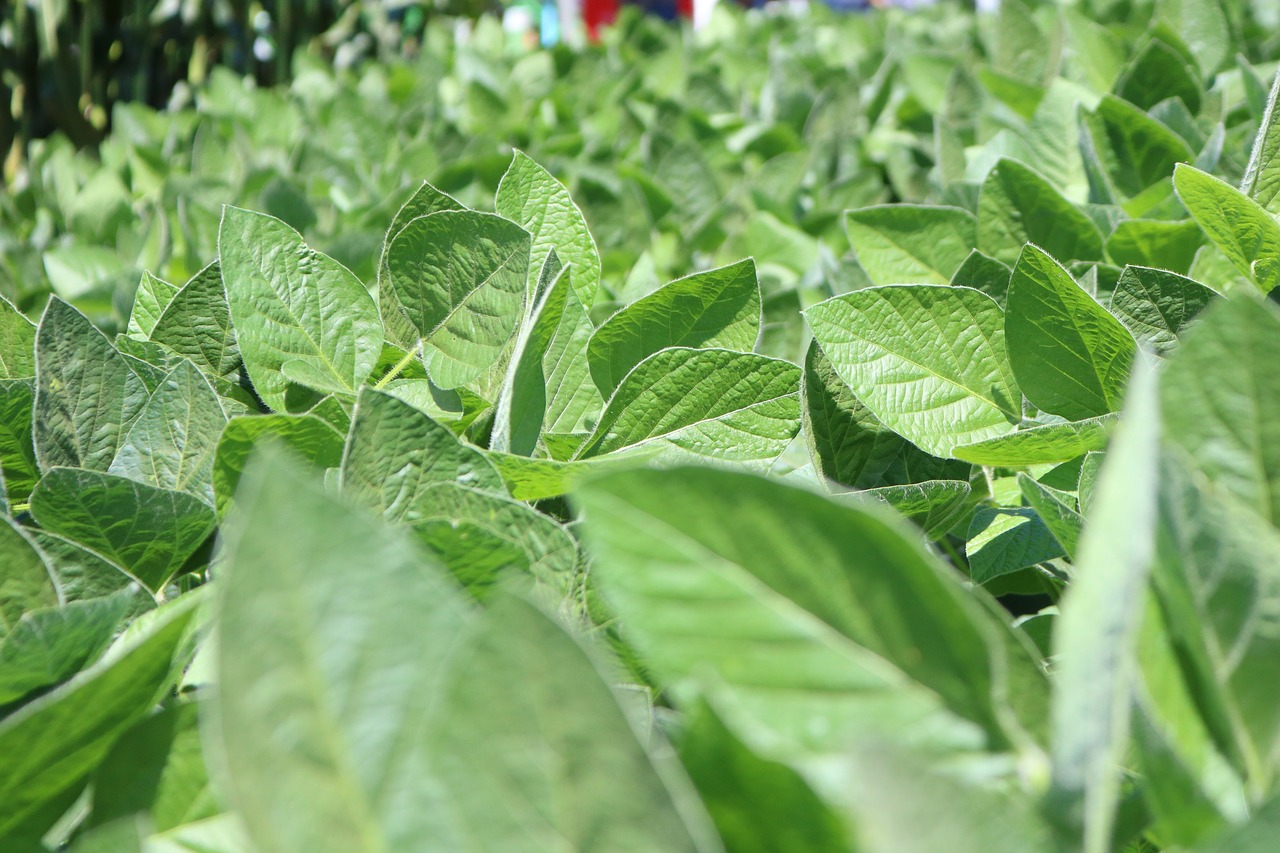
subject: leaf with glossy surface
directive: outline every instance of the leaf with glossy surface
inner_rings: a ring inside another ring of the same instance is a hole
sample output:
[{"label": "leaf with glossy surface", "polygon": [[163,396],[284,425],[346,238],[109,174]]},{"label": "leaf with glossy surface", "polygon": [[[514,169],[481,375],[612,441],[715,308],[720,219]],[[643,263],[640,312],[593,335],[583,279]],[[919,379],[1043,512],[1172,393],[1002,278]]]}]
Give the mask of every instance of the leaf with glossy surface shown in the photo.
[{"label": "leaf with glossy surface", "polygon": [[869,288],[829,299],[804,312],[814,335],[839,376],[878,420],[926,452],[936,456],[950,456],[954,447],[1009,433],[1021,418],[1021,394],[1006,355],[1003,313],[993,299],[976,290],[947,286],[916,285]]},{"label": "leaf with glossy surface", "polygon": [[791,363],[753,354],[720,349],[670,348],[653,354],[627,375],[609,402],[595,430],[576,455],[581,458],[642,448],[668,458],[695,456],[750,463],[769,463],[776,459],[793,439],[800,426],[799,394],[800,369]]},{"label": "leaf with glossy surface", "polygon": [[953,455],[957,458],[976,464],[990,466],[1019,467],[1066,462],[1088,452],[1105,448],[1111,432],[1118,418],[1113,414],[1080,421],[1033,426],[1004,436],[954,448]]},{"label": "leaf with glossy surface", "polygon": [[341,466],[345,437],[326,421],[313,415],[273,415],[232,418],[219,436],[213,463],[212,480],[219,516],[224,515],[231,504],[246,464],[255,449],[263,443],[278,443],[286,447],[296,461],[305,461],[318,472]]},{"label": "leaf with glossy surface", "polygon": [[41,468],[64,466],[106,471],[121,443],[148,399],[148,390],[142,379],[102,333],[79,311],[56,297],[49,301],[36,333],[36,389],[34,407],[34,446]]},{"label": "leaf with glossy surface", "polygon": [[1118,410],[1137,348],[1132,336],[1119,321],[1087,294],[1051,256],[1034,246],[1026,246],[1015,265],[1005,318],[1010,360],[1019,385],[1035,407],[1077,422]]},{"label": "leaf with glossy surface", "polygon": [[323,254],[310,249],[295,230],[275,217],[226,206],[218,235],[222,279],[245,368],[259,396],[274,410],[285,411],[290,383],[298,383],[321,392],[353,395],[375,367],[383,345],[383,331],[376,304],[362,283],[345,267]]},{"label": "leaf with glossy surface", "polygon": [[563,185],[545,169],[522,152],[516,150],[510,166],[499,184],[495,198],[495,209],[502,216],[522,226],[532,238],[529,269],[539,270],[549,253],[554,250],[563,262],[574,269],[573,286],[579,301],[589,308],[595,300],[601,277],[601,263],[594,239],[581,212]]},{"label": "leaf with glossy surface", "polygon": [[1139,359],[1127,393],[1124,415],[1108,453],[1079,545],[1072,582],[1064,594],[1053,632],[1057,675],[1052,710],[1053,738],[1051,808],[1080,839],[1084,853],[1101,853],[1108,850],[1121,790],[1121,762],[1128,742],[1136,666],[1135,649],[1147,595],[1147,577],[1155,552],[1157,509],[1159,414],[1154,369]]},{"label": "leaf with glossy surface", "polygon": [[1280,313],[1271,305],[1243,296],[1218,301],[1208,309],[1170,362],[1161,385],[1161,404],[1167,441],[1181,451],[1191,468],[1275,525],[1280,525],[1280,378],[1271,367],[1280,360]]},{"label": "leaf with glossy surface", "polygon": [[1174,172],[1174,182],[1179,198],[1209,238],[1231,262],[1234,267],[1265,294],[1280,284],[1280,227],[1272,216],[1256,202],[1224,182],[1193,167],[1182,164]]},{"label": "leaf with glossy surface", "polygon": [[153,592],[159,591],[214,530],[216,517],[212,508],[191,494],[159,488],[130,479],[85,469],[53,468],[44,475],[31,495],[31,513],[43,528],[88,547],[121,566]]},{"label": "leaf with glossy surface", "polygon": [[443,211],[414,219],[405,226],[391,243],[387,257],[390,281],[405,314],[424,344],[423,358],[432,381],[444,389],[458,388],[480,377],[495,364],[515,331],[516,319],[524,303],[530,258],[530,236],[523,228],[499,216],[471,211]]},{"label": "leaf with glossy surface", "polygon": [[874,284],[932,283],[945,284],[963,263],[977,242],[975,217],[963,208],[906,204],[872,206],[845,213],[846,230],[859,262]]},{"label": "leaf with glossy surface", "polygon": [[107,472],[140,481],[156,487],[191,493],[212,505],[214,500],[212,470],[215,447],[227,420],[216,393],[198,368],[184,359],[152,393],[122,442]]},{"label": "leaf with glossy surface", "polygon": [[761,316],[761,299],[754,261],[747,259],[724,267],[697,273],[669,283],[613,315],[595,331],[587,348],[592,379],[605,397],[611,395],[630,371],[649,356],[667,347],[720,348],[749,352],[754,348],[759,335]]},{"label": "leaf with glossy surface", "polygon": [[991,169],[982,185],[978,209],[977,248],[1008,265],[1016,261],[1024,244],[1029,242],[1041,245],[1053,256],[1065,262],[1075,260],[1101,260],[1103,252],[1103,238],[1097,227],[1089,217],[1061,194],[1046,180],[1029,167],[1015,160],[1002,159]]}]

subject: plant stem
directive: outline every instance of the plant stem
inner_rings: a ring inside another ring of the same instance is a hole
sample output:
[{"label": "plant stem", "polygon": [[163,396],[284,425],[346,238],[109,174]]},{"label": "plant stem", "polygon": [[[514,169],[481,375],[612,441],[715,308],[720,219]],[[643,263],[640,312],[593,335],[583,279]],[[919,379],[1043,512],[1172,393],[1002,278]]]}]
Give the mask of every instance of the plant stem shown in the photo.
[{"label": "plant stem", "polygon": [[398,376],[412,361],[416,356],[417,344],[407,351],[403,357],[372,387],[376,390],[381,390]]}]

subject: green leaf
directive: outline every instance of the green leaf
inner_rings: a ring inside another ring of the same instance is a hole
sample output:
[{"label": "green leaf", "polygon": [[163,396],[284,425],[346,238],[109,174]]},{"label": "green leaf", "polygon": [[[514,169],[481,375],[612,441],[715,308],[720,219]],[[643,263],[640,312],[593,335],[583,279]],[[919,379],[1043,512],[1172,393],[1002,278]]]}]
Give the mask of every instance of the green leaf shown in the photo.
[{"label": "green leaf", "polygon": [[430,747],[433,763],[443,777],[450,780],[448,802],[457,822],[488,849],[616,849],[690,851],[720,849],[701,806],[675,761],[646,756],[614,695],[585,652],[558,624],[531,605],[507,595],[489,607],[466,632],[443,685],[441,701],[449,716],[436,723]]},{"label": "green leaf", "polygon": [[8,705],[40,689],[55,685],[70,677],[94,660],[112,640],[117,626],[128,610],[133,592],[53,607],[32,609],[25,613],[0,644],[0,706]]},{"label": "green leaf", "polygon": [[122,441],[108,472],[161,488],[191,493],[212,505],[214,501],[212,474],[214,452],[220,434],[227,421],[216,394],[205,377],[193,363],[184,360],[170,372],[161,385],[154,390]]},{"label": "green leaf", "polygon": [[554,250],[563,262],[574,269],[573,286],[579,301],[588,308],[595,302],[601,275],[601,262],[596,246],[582,214],[564,186],[542,167],[522,152],[517,150],[506,173],[499,184],[495,199],[495,208],[498,214],[522,226],[532,237],[529,269],[540,270],[548,254]]},{"label": "green leaf", "polygon": [[1130,266],[1125,268],[1112,294],[1109,305],[1111,313],[1127,327],[1138,342],[1151,348],[1159,355],[1167,355],[1175,349],[1182,329],[1216,298],[1213,291],[1197,282],[1166,270]]},{"label": "green leaf", "polygon": [[1110,839],[1121,791],[1121,764],[1127,744],[1136,670],[1135,647],[1146,600],[1147,577],[1154,554],[1157,505],[1159,414],[1154,370],[1140,359],[1129,385],[1124,414],[1111,445],[1081,539],[1071,585],[1066,589],[1053,632],[1057,677],[1053,702],[1053,785],[1049,801],[1061,824],[1071,828],[1081,840],[1083,853],[1102,853],[1111,849]]},{"label": "green leaf", "polygon": [[[45,530],[31,529],[26,532],[45,554],[63,598],[69,602],[104,597],[131,586],[136,590],[142,588],[122,567],[79,544]],[[152,603],[150,596],[139,596],[136,613],[148,609]]]},{"label": "green leaf", "polygon": [[1231,828],[1212,841],[1198,846],[1194,849],[1194,853],[1268,853],[1274,844],[1277,832],[1280,832],[1280,797],[1272,797],[1255,810],[1247,822]]},{"label": "green leaf", "polygon": [[1008,433],[1021,418],[1021,395],[1006,356],[1003,313],[993,299],[975,290],[949,286],[916,285],[870,288],[832,298],[804,312],[813,333],[840,378],[879,421],[927,453],[949,457],[954,447]]},{"label": "green leaf", "polygon": [[1280,283],[1280,227],[1269,213],[1254,201],[1226,183],[1191,166],[1180,165],[1174,173],[1174,182],[1179,198],[1209,238],[1242,274],[1265,294]]},{"label": "green leaf", "polygon": [[211,507],[190,494],[151,486],[137,481],[90,470],[55,467],[46,472],[31,494],[31,513],[43,528],[77,542],[115,562],[153,592],[159,592],[213,531],[217,519]]},{"label": "green leaf", "polygon": [[1218,301],[1207,309],[1170,362],[1161,386],[1161,405],[1167,442],[1181,451],[1189,467],[1275,525],[1280,525],[1280,383],[1271,367],[1280,356],[1280,311],[1244,296]]},{"label": "green leaf", "polygon": [[[1176,164],[1193,161],[1194,154],[1183,140],[1170,129],[1128,102],[1110,95],[1104,95],[1094,111],[1084,111],[1082,117],[1088,140],[1102,167],[1105,181],[1124,199],[1134,199],[1170,177]],[[1130,210],[1130,215],[1139,216],[1145,211]]]},{"label": "green leaf", "polygon": [[966,287],[982,291],[995,300],[1003,310],[1006,298],[1012,271],[1009,266],[975,249],[974,248],[949,281],[952,286]]},{"label": "green leaf", "polygon": [[193,362],[208,375],[233,381],[237,379],[241,359],[219,265],[216,261],[197,273],[174,296],[150,334],[150,340]]},{"label": "green leaf", "polygon": [[[1005,630],[987,611],[966,596],[950,574],[897,526],[869,509],[842,506],[820,496],[750,475],[704,468],[611,473],[582,486],[576,498],[585,513],[584,536],[597,557],[593,571],[643,657],[678,697],[691,681],[707,689],[718,682],[733,696],[735,712],[747,715],[788,743],[802,743],[816,749],[841,749],[869,737],[930,740],[939,733],[961,734],[937,714],[936,701],[984,729],[994,743],[1005,737],[998,704],[1001,650],[995,631]],[[724,495],[733,495],[734,513],[721,512]],[[826,722],[821,731],[811,725],[815,714]]]},{"label": "green leaf", "polygon": [[737,853],[770,853],[781,850],[804,850],[813,853],[842,853],[853,849],[849,829],[838,813],[820,798],[799,773],[783,763],[761,757],[732,733],[704,701],[695,705],[679,737],[679,756],[727,847]]},{"label": "green leaf", "polygon": [[34,349],[36,338],[36,327],[31,321],[6,299],[0,296],[0,380],[26,379],[35,377]]},{"label": "green leaf", "polygon": [[954,448],[953,455],[958,459],[985,466],[1022,467],[1066,462],[1090,451],[1104,449],[1117,418],[1112,414],[1080,421],[1033,426],[1008,435]]},{"label": "green leaf", "polygon": [[1117,411],[1137,348],[1132,336],[1122,324],[1084,291],[1054,259],[1035,246],[1026,246],[1019,258],[1011,282],[1005,325],[1013,371],[1028,400],[1039,409],[1073,420],[1082,420]]},{"label": "green leaf", "polygon": [[1116,94],[1143,110],[1149,110],[1159,102],[1172,97],[1180,98],[1192,114],[1200,112],[1203,85],[1199,77],[1199,69],[1189,63],[1185,55],[1158,38],[1151,38],[1130,62],[1116,85]]},{"label": "green leaf", "polygon": [[1010,264],[1016,261],[1024,244],[1030,242],[1044,247],[1049,253],[1063,261],[1080,260],[1101,260],[1103,253],[1103,238],[1097,227],[1088,216],[1063,196],[1046,180],[1029,167],[1015,160],[1002,159],[991,169],[982,185],[978,208],[977,247],[1001,262]]},{"label": "green leaf", "polygon": [[1072,495],[1047,486],[1020,471],[1017,476],[1017,482],[1024,498],[1061,546],[1068,560],[1074,558],[1084,520],[1074,507],[1076,500]]},{"label": "green leaf", "polygon": [[259,396],[274,410],[285,411],[290,383],[297,383],[321,392],[353,395],[376,365],[384,340],[376,304],[364,286],[349,270],[325,255],[308,248],[297,231],[272,216],[226,206],[219,231],[219,250],[223,283],[245,368]]},{"label": "green leaf", "polygon": [[927,480],[916,483],[879,487],[852,493],[856,498],[879,502],[893,508],[920,527],[929,539],[939,539],[950,531],[970,507],[971,486],[967,481],[949,480]]},{"label": "green leaf", "polygon": [[669,347],[720,348],[749,352],[755,347],[761,325],[761,297],[754,261],[748,259],[723,267],[694,274],[672,282],[616,313],[595,331],[587,348],[592,378],[604,396],[612,394],[631,370],[654,353]]},{"label": "green leaf", "polygon": [[375,508],[389,521],[412,522],[414,509],[429,489],[444,484],[456,483],[500,495],[506,492],[501,475],[477,448],[464,444],[448,429],[414,407],[386,393],[365,389],[360,395],[342,460],[342,482],[344,492],[363,505]]},{"label": "green leaf", "polygon": [[530,236],[524,229],[498,216],[470,211],[445,211],[411,220],[393,240],[387,255],[391,283],[404,312],[424,346],[423,358],[432,381],[444,389],[456,388],[475,380],[493,367],[513,333],[525,298],[530,255]]},{"label": "green leaf", "polygon": [[876,206],[848,211],[845,215],[846,230],[859,262],[874,284],[929,283],[945,284],[963,263],[977,242],[975,217],[967,211],[956,207],[896,204]]},{"label": "green leaf", "polygon": [[512,496],[520,500],[535,501],[566,494],[587,477],[613,467],[635,467],[644,463],[646,457],[640,453],[631,453],[618,457],[611,456],[573,461],[562,461],[546,458],[531,458],[499,452],[489,451],[484,454],[501,475]]},{"label": "green leaf", "polygon": [[50,300],[38,327],[36,345],[36,389],[34,405],[34,447],[42,469],[57,466],[82,467],[105,472],[147,400],[147,386],[126,360],[87,318],[70,305],[55,297]]},{"label": "green leaf", "polygon": [[212,480],[219,518],[224,516],[231,505],[245,467],[254,450],[263,443],[279,443],[288,449],[295,461],[302,460],[319,472],[340,466],[344,449],[344,436],[324,420],[314,415],[272,415],[232,418],[219,435],[213,461]]},{"label": "green leaf", "polygon": [[178,291],[179,287],[161,279],[144,270],[136,291],[126,331],[129,335],[145,339],[149,338],[157,322],[170,302]]},{"label": "green leaf", "polygon": [[1065,552],[1035,510],[1025,508],[983,507],[975,513],[970,524],[965,548],[972,580],[977,583],[987,583],[999,577],[1063,556]]},{"label": "green leaf", "polygon": [[814,466],[820,475],[833,482],[860,489],[899,485],[933,480],[966,479],[971,469],[967,464],[928,455],[879,422],[842,381],[816,341],[810,344],[805,361],[801,393],[802,398],[803,431]]},{"label": "green leaf", "polygon": [[655,445],[661,458],[701,457],[748,463],[772,463],[786,448],[800,428],[799,368],[788,362],[748,353],[719,349],[670,348],[657,352],[636,366],[624,379],[606,407],[593,434],[576,454],[580,458],[644,448],[651,453]]},{"label": "green leaf", "polygon": [[180,667],[174,666],[205,596],[193,592],[139,619],[94,665],[51,692],[32,701],[0,721],[0,800],[7,806],[0,816],[0,838],[28,816],[84,778],[105,757],[116,737],[151,710],[180,674]]},{"label": "green leaf", "polygon": [[448,210],[465,210],[466,206],[424,181],[408,200],[401,206],[387,231],[380,255],[377,276],[377,291],[380,313],[385,326],[387,339],[404,349],[413,349],[418,337],[413,325],[403,311],[394,288],[391,284],[388,257],[391,244],[408,223],[419,217]]},{"label": "green leaf", "polygon": [[28,380],[0,380],[0,471],[6,496],[11,504],[25,501],[39,476],[32,430],[33,421],[34,391],[33,383]]},{"label": "green leaf", "polygon": [[1240,187],[1241,191],[1273,215],[1280,212],[1280,162],[1276,159],[1280,151],[1280,117],[1277,113],[1277,104],[1280,99],[1280,70],[1273,81],[1259,129],[1254,140],[1250,158]]},{"label": "green leaf", "polygon": [[1187,273],[1204,239],[1203,233],[1194,221],[1167,222],[1154,220],[1131,219],[1119,222],[1107,240],[1106,249],[1108,255],[1115,264],[1157,268],[1183,274]]},{"label": "green leaf", "polygon": [[33,609],[62,604],[62,595],[54,576],[42,552],[23,529],[7,517],[0,515],[0,557],[3,557],[4,572],[0,577],[0,637],[8,635],[15,629],[24,613]]}]

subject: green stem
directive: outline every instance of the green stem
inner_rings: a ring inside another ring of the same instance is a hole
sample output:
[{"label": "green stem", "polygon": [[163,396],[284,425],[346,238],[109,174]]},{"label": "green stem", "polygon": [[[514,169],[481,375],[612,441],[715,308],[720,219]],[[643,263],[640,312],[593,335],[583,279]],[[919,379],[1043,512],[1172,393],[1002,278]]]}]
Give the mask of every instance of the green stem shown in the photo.
[{"label": "green stem", "polygon": [[376,390],[382,390],[402,372],[413,360],[416,356],[417,344],[407,351],[403,357],[372,387]]}]

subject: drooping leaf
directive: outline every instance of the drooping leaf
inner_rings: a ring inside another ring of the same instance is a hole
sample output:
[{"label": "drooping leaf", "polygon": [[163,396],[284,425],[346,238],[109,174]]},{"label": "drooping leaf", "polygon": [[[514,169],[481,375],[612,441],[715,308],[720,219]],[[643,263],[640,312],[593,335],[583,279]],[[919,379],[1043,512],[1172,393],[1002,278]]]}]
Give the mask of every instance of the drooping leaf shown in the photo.
[{"label": "drooping leaf", "polygon": [[1018,259],[1011,282],[1005,324],[1012,370],[1029,401],[1042,410],[1076,421],[1105,415],[1118,409],[1137,347],[1132,336],[1119,321],[1085,292],[1051,256],[1034,246],[1026,246]]},{"label": "drooping leaf", "polygon": [[721,349],[668,348],[649,356],[628,374],[610,400],[592,436],[582,446],[577,455],[578,459],[641,448],[651,453],[656,444],[660,456],[674,458],[702,457],[749,463],[772,463],[786,448],[800,427],[799,383],[801,370],[791,363],[754,354]]},{"label": "drooping leaf", "polygon": [[354,394],[376,365],[384,341],[377,306],[363,284],[340,263],[308,247],[294,229],[274,217],[229,206],[224,209],[219,238],[221,276],[244,365],[258,395],[275,411],[287,411],[290,383],[297,383],[322,393]]},{"label": "drooping leaf", "polygon": [[1179,165],[1174,174],[1174,183],[1181,201],[1209,238],[1231,262],[1234,267],[1265,294],[1280,284],[1280,227],[1269,213],[1255,201],[1224,182],[1191,166]]},{"label": "drooping leaf", "polygon": [[594,332],[588,346],[588,357],[592,378],[604,397],[610,396],[634,367],[659,350],[670,347],[707,348],[717,347],[746,352],[753,350],[758,338],[761,321],[761,297],[754,261],[747,259],[724,267],[697,273],[669,283],[613,315]]},{"label": "drooping leaf", "polygon": [[57,466],[80,467],[106,471],[148,398],[147,386],[126,360],[82,313],[56,297],[49,301],[36,333],[36,389],[34,405],[34,446],[41,468]]},{"label": "drooping leaf", "polygon": [[954,207],[900,204],[871,207],[848,211],[845,216],[846,230],[859,262],[875,285],[913,283],[947,283],[977,243],[975,217],[966,210]]},{"label": "drooping leaf", "polygon": [[538,270],[553,249],[563,262],[574,269],[573,287],[580,302],[589,309],[595,300],[600,281],[601,265],[598,249],[581,212],[563,185],[553,176],[521,151],[515,151],[510,166],[498,186],[494,204],[498,213],[523,227],[532,236],[531,253],[529,269]]},{"label": "drooping leaf", "polygon": [[814,335],[839,376],[879,421],[926,452],[938,456],[950,456],[954,447],[1009,433],[1021,417],[1021,394],[1006,356],[1003,312],[989,296],[968,288],[922,285],[869,288],[830,299],[804,312]]},{"label": "drooping leaf", "polygon": [[526,296],[526,281],[530,260],[530,236],[523,228],[498,216],[470,211],[445,211],[411,220],[392,241],[387,256],[391,284],[407,318],[422,342],[424,361],[431,379],[442,389],[457,388],[479,378],[493,367],[515,331],[517,317]]},{"label": "drooping leaf", "polygon": [[217,519],[212,508],[195,496],[100,472],[69,468],[53,468],[46,472],[31,494],[31,513],[43,528],[92,549],[119,565],[152,591],[158,593],[213,531]]}]

